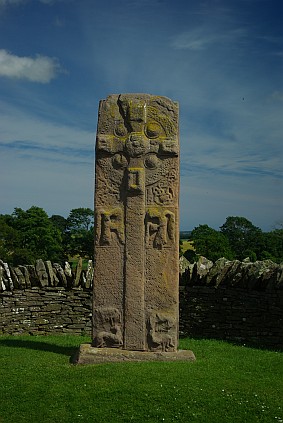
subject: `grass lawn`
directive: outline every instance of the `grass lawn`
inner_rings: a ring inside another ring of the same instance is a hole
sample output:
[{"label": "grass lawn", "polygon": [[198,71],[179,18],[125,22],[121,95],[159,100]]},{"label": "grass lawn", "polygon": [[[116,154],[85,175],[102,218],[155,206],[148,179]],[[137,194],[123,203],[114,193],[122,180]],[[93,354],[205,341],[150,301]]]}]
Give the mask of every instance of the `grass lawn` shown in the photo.
[{"label": "grass lawn", "polygon": [[181,249],[181,253],[183,254],[188,250],[196,251],[195,250],[195,249],[193,245],[193,242],[191,241],[186,240],[182,240]]},{"label": "grass lawn", "polygon": [[69,358],[79,344],[90,340],[86,337],[62,336],[31,337],[26,336],[0,336],[0,423],[26,422],[31,423],[73,423],[82,422],[86,423],[153,422],[202,422],[206,423],[247,422],[283,422],[283,353],[237,346],[225,342],[209,340],[180,340],[180,348],[193,350],[197,358],[196,362],[156,363],[118,363],[83,366],[75,366],[69,363]]}]

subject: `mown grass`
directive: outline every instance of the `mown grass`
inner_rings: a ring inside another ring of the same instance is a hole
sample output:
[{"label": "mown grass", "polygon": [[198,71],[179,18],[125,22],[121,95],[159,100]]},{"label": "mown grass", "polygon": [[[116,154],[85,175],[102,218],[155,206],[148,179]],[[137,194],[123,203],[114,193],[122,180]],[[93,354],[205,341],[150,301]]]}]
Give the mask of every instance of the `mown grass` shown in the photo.
[{"label": "mown grass", "polygon": [[181,254],[183,254],[188,250],[190,250],[195,251],[195,249],[193,245],[193,241],[183,240],[182,239],[181,248]]},{"label": "mown grass", "polygon": [[[80,258],[78,257],[71,257],[68,259],[68,263],[70,264],[72,270],[75,271],[76,269]],[[82,261],[82,270],[87,270],[88,264],[88,259],[83,258]]]},{"label": "mown grass", "polygon": [[82,366],[75,366],[69,363],[69,358],[80,343],[89,342],[89,338],[69,336],[27,337],[1,336],[0,341],[0,423],[25,422],[55,423],[100,422],[114,423],[125,422],[247,422],[283,422],[283,353],[237,346],[224,342],[209,340],[180,339],[180,348],[193,350],[197,358],[196,362],[159,363],[118,363]]}]

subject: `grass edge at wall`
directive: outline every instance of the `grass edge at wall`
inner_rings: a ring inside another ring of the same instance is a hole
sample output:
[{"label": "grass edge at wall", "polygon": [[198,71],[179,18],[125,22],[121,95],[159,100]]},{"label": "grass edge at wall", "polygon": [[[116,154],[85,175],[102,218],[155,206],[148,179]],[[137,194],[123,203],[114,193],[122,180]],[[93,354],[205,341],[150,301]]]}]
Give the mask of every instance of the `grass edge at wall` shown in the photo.
[{"label": "grass edge at wall", "polygon": [[282,400],[283,396],[283,353],[236,346],[223,341],[180,339],[180,348],[193,350],[197,359],[195,363],[188,362],[166,363],[159,362],[149,363],[118,363],[84,366],[74,366],[68,361],[80,343],[89,342],[89,338],[85,337],[62,336],[0,336],[0,423],[25,422],[57,423],[98,422],[116,423],[123,422],[234,422],[283,422]]}]

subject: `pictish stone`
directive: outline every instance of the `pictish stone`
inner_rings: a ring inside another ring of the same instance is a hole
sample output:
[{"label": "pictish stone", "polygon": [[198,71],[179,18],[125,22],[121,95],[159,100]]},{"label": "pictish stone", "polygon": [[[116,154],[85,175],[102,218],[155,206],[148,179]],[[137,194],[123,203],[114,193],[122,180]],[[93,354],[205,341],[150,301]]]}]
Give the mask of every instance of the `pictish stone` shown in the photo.
[{"label": "pictish stone", "polygon": [[179,146],[178,123],[178,104],[165,97],[142,94],[112,95],[100,102],[96,146],[95,217],[95,246],[93,328],[93,347],[111,347],[137,351],[157,351],[172,352],[177,350],[178,335],[179,220],[178,213],[179,191]]}]

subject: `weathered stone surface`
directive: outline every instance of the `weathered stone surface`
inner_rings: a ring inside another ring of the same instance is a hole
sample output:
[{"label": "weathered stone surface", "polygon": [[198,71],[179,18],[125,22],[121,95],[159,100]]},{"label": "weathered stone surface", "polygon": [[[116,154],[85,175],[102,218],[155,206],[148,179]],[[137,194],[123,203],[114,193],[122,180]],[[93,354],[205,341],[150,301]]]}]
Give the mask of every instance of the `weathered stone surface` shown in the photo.
[{"label": "weathered stone surface", "polygon": [[12,290],[14,289],[14,285],[12,279],[10,269],[7,263],[6,263],[1,260],[0,261],[0,272],[1,284],[1,288],[3,291],[8,290]]},{"label": "weathered stone surface", "polygon": [[39,282],[41,287],[49,286],[48,285],[48,274],[43,260],[39,259],[40,260],[36,260],[35,269],[38,276]]},{"label": "weathered stone surface", "polygon": [[59,281],[53,269],[53,267],[51,261],[46,261],[45,264],[48,275],[50,285],[53,286],[57,286],[59,282]]},{"label": "weathered stone surface", "polygon": [[25,268],[26,266],[29,276],[29,277],[31,284],[32,287],[36,286],[40,286],[38,276],[36,272],[35,267],[34,265],[26,265]]},{"label": "weathered stone surface", "polygon": [[96,364],[114,362],[131,362],[154,361],[172,362],[173,361],[195,361],[196,359],[192,351],[188,350],[181,350],[170,352],[161,351],[157,352],[147,351],[131,351],[123,349],[103,348],[96,348],[91,346],[91,344],[82,344],[76,354],[72,359],[73,364]]},{"label": "weathered stone surface", "polygon": [[71,266],[70,265],[67,261],[66,263],[65,261],[64,272],[66,276],[67,284],[68,287],[72,287],[73,285],[73,279],[74,279]]},{"label": "weathered stone surface", "polygon": [[112,95],[100,102],[96,147],[95,218],[96,229],[95,238],[94,298],[93,346],[120,347],[127,350],[156,351],[176,351],[178,342],[178,284],[179,266],[178,259],[179,237],[178,221],[179,175],[178,105],[167,98],[145,94]]},{"label": "weathered stone surface", "polygon": [[89,289],[92,285],[92,284],[94,273],[93,263],[92,260],[89,260],[87,269],[86,276],[85,288]]},{"label": "weathered stone surface", "polygon": [[27,288],[31,288],[31,282],[30,280],[29,273],[26,266],[18,265],[20,266],[18,266],[23,275],[25,280],[25,284],[24,287]]},{"label": "weathered stone surface", "polygon": [[13,269],[15,276],[16,274],[18,287],[20,289],[22,289],[26,288],[26,283],[25,278],[20,268],[18,267],[14,267]]},{"label": "weathered stone surface", "polygon": [[188,263],[186,268],[181,275],[183,285],[193,286],[198,285],[203,285],[216,287],[223,286],[228,286],[250,290],[272,290],[283,289],[283,264],[278,264],[269,260],[250,262],[248,258],[241,262],[237,260],[230,261],[225,258],[220,258],[214,263],[209,261],[203,257],[200,257],[199,261],[193,264]]},{"label": "weathered stone surface", "polygon": [[77,264],[76,272],[74,282],[74,287],[75,287],[79,286],[81,277],[82,271],[83,262],[81,257],[80,257]]},{"label": "weathered stone surface", "polygon": [[10,267],[10,273],[13,283],[14,289],[21,289],[21,288],[18,278],[17,273],[16,273],[14,268],[12,267]]},{"label": "weathered stone surface", "polygon": [[56,263],[54,263],[53,266],[54,271],[59,282],[62,286],[67,287],[67,279],[64,271],[60,264]]},{"label": "weathered stone surface", "polygon": [[190,263],[184,256],[181,256],[179,260],[179,272],[181,276],[184,272],[185,272],[188,267],[189,267]]},{"label": "weathered stone surface", "polygon": [[0,292],[4,291],[6,290],[6,286],[4,282],[4,268],[1,264],[0,262]]}]

